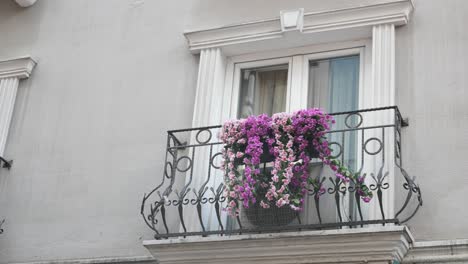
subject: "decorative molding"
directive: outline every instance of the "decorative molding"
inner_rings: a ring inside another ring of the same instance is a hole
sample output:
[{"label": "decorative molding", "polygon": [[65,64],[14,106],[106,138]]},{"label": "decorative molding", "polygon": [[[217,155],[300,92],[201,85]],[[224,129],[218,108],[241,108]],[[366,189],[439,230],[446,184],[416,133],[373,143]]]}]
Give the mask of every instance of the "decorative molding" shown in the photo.
[{"label": "decorative molding", "polygon": [[13,113],[17,90],[19,85],[19,80],[25,78],[29,77],[36,63],[36,62],[29,57],[24,57],[22,58],[14,59],[10,60],[0,61],[0,156],[3,156],[6,145],[7,137]]},{"label": "decorative molding", "polygon": [[403,226],[387,226],[381,227],[317,231],[309,231],[266,234],[257,234],[233,236],[221,236],[201,238],[187,238],[143,241],[143,244],[151,253],[160,264],[191,263],[223,263],[227,264],[234,263],[238,264],[259,263],[278,264],[299,263],[389,263],[393,261],[401,261],[409,249],[414,240],[408,229]]},{"label": "decorative molding", "polygon": [[101,258],[79,259],[62,260],[40,261],[29,262],[11,263],[12,264],[102,264],[125,263],[140,264],[157,263],[153,257],[149,256],[138,256],[136,257],[115,257]]},{"label": "decorative molding", "polygon": [[19,6],[23,7],[27,7],[31,6],[36,3],[37,0],[15,0],[15,1]]},{"label": "decorative molding", "polygon": [[282,32],[296,30],[302,31],[303,27],[304,9],[302,8],[298,8],[300,9],[292,10],[286,10],[280,11],[281,27]]},{"label": "decorative molding", "polygon": [[8,135],[8,133],[12,117],[16,96],[19,80],[18,78],[11,77],[5,78],[0,79],[0,156],[4,156],[4,152]]},{"label": "decorative molding", "polygon": [[385,105],[395,105],[395,24],[385,24],[383,25],[378,25],[373,27],[372,58],[372,86],[378,95],[374,103],[373,107],[381,106],[381,102],[377,101],[384,101]]},{"label": "decorative molding", "polygon": [[[320,33],[325,31],[348,30],[352,28],[369,28],[369,33],[372,26],[391,23],[397,26],[407,24],[410,14],[414,8],[411,0],[402,0],[398,1],[366,6],[317,12],[303,14],[303,23],[302,34]],[[184,33],[188,41],[190,50],[195,53],[199,53],[202,49],[248,43],[271,39],[277,39],[285,37],[282,29],[280,17],[276,18],[207,29],[203,30],[188,31]]]},{"label": "decorative molding", "polygon": [[28,57],[24,57],[8,60],[0,61],[0,79],[5,78],[17,78],[21,79],[28,78],[32,72],[33,68],[35,67],[36,63],[31,57],[27,56]]},{"label": "decorative molding", "polygon": [[415,242],[413,247],[403,261],[404,264],[427,263],[468,263],[468,239],[461,239],[459,240],[431,241]]}]

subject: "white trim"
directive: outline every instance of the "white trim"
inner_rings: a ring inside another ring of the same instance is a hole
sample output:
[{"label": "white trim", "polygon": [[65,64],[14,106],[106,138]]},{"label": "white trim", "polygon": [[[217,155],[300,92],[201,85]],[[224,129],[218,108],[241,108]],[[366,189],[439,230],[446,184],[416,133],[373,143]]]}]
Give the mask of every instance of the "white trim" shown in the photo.
[{"label": "white trim", "polygon": [[359,48],[368,45],[370,40],[372,36],[370,34],[367,38],[353,40],[328,43],[324,44],[324,43],[309,45],[301,45],[297,47],[288,48],[284,49],[272,50],[264,50],[260,52],[230,56],[228,61],[231,63],[237,63],[260,60],[266,60],[274,58],[286,57],[298,55],[305,55],[319,53],[333,52],[337,52],[341,50],[345,50],[355,48]]},{"label": "white trim", "polygon": [[457,240],[431,241],[415,242],[413,247],[405,257],[403,263],[407,264],[422,263],[468,263],[468,239],[461,239]]},{"label": "white trim", "polygon": [[382,227],[350,229],[294,232],[266,234],[258,234],[231,236],[218,236],[203,238],[198,237],[162,240],[143,241],[143,244],[161,264],[184,263],[234,263],[239,264],[256,263],[260,264],[265,263],[274,264],[305,263],[388,263],[393,260],[401,261],[414,240],[408,229],[404,226],[387,226]]},{"label": "white trim", "polygon": [[[367,91],[370,96],[364,100],[363,108],[370,108],[396,105],[395,98],[396,94],[395,87],[395,26],[391,24],[379,25],[373,27],[372,58],[372,68],[371,85]],[[389,130],[385,130],[385,140],[384,145],[391,147],[386,147],[383,153],[385,156],[385,165],[383,172],[390,173],[386,180],[390,186],[395,186],[396,172],[394,162],[394,134]],[[388,188],[383,194],[383,205],[387,219],[394,218],[395,210],[395,188]],[[392,123],[394,118],[392,111],[386,111],[385,113],[372,115],[367,117],[367,125],[388,124]],[[370,214],[370,219],[381,219],[378,204],[374,202]],[[366,157],[366,164],[379,164],[380,155],[375,156]],[[376,130],[372,130],[365,138],[376,137],[381,138],[380,132]],[[374,174],[378,174],[378,168],[373,167]]]},{"label": "white trim", "polygon": [[19,81],[19,79],[10,77],[11,78],[4,78],[0,79],[0,156],[3,156],[5,151],[8,134],[13,113],[15,102]]},{"label": "white trim", "polygon": [[[306,34],[319,33],[327,31],[346,30],[353,28],[371,27],[377,25],[391,23],[395,25],[403,25],[408,23],[409,17],[414,7],[411,0],[400,0],[400,1],[357,7],[350,8],[308,13],[304,14],[302,33]],[[200,30],[188,31],[184,33],[188,41],[190,50],[195,53],[199,53],[202,49],[225,46],[243,44],[265,40],[282,38],[285,36],[281,28],[281,18],[275,18],[206,29]]]},{"label": "white trim", "polygon": [[28,78],[36,64],[36,63],[30,56],[27,56],[14,59],[4,60],[0,61],[0,78],[7,78],[12,77],[21,79]]}]

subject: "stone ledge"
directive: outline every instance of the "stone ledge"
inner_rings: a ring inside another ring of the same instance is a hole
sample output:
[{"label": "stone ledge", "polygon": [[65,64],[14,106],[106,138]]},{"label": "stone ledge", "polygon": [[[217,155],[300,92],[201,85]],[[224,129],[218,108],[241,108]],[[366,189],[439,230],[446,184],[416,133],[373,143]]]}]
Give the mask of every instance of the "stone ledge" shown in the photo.
[{"label": "stone ledge", "polygon": [[404,226],[381,226],[366,228],[317,231],[309,231],[262,234],[241,235],[224,237],[216,236],[205,238],[197,237],[162,240],[154,240],[144,241],[143,244],[161,264],[186,263],[235,263],[239,264],[254,263],[284,264],[291,263],[390,263],[394,261],[401,261],[406,254],[414,240],[408,229]]},{"label": "stone ledge", "polygon": [[137,256],[133,257],[114,257],[100,258],[78,259],[61,260],[39,261],[27,262],[9,263],[12,264],[109,264],[113,263],[114,264],[121,263],[126,264],[124,263],[141,264],[148,264],[152,263],[155,264],[157,263],[152,257],[148,256]]},{"label": "stone ledge", "polygon": [[468,263],[468,239],[460,239],[458,240],[432,241],[427,241],[415,242],[413,247],[405,258],[403,263],[407,264],[420,263]]}]

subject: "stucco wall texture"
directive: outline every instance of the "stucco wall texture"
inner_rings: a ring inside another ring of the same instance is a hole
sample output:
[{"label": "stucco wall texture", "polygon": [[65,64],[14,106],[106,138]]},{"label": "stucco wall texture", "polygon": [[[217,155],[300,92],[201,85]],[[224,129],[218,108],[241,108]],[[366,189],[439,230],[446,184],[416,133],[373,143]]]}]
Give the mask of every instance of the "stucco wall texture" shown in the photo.
[{"label": "stucco wall texture", "polygon": [[[24,9],[16,6],[13,1],[0,1],[0,60],[29,54],[39,62],[31,78],[20,83],[16,104],[5,156],[15,159],[12,171],[0,170],[0,217],[6,218],[5,233],[0,236],[0,263],[61,259],[88,258],[112,256],[139,256],[148,254],[141,244],[142,240],[151,238],[152,234],[140,218],[139,207],[143,193],[158,182],[162,175],[166,130],[191,126],[199,58],[189,53],[183,31],[276,17],[280,10],[302,7],[308,12],[364,5],[384,1],[356,0],[304,1],[259,0],[251,1],[204,0],[192,1],[106,0],[88,1],[39,0],[34,6]],[[463,209],[468,186],[466,154],[468,150],[468,73],[468,33],[463,27],[468,24],[468,2],[461,0],[416,0],[414,14],[409,24],[396,30],[396,70],[397,102],[405,116],[409,117],[410,126],[404,129],[404,163],[411,175],[416,175],[423,191],[425,205],[409,224],[417,240],[468,238],[468,210]]]}]

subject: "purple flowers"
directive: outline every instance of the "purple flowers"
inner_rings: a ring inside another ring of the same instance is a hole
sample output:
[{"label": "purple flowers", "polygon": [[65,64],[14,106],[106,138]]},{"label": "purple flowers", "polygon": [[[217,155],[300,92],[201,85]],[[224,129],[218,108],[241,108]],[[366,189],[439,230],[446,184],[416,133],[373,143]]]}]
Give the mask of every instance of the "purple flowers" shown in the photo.
[{"label": "purple flowers", "polygon": [[[270,118],[266,115],[252,116],[246,119],[226,121],[223,125],[220,138],[225,145],[223,151],[226,189],[225,194],[227,201],[226,210],[232,215],[238,215],[240,203],[246,208],[257,203],[264,208],[288,206],[294,210],[300,211],[303,207],[304,198],[311,187],[316,190],[316,195],[324,194],[322,184],[311,178],[308,169],[308,164],[312,158],[319,158],[333,170],[336,176],[344,182],[354,181],[364,201],[369,201],[372,194],[364,183],[363,177],[351,173],[336,160],[331,158],[331,151],[325,135],[334,121],[332,117],[319,109],[300,110],[293,113],[277,113]],[[273,165],[270,171],[266,171],[264,167],[260,168],[265,153],[274,156]]]}]

